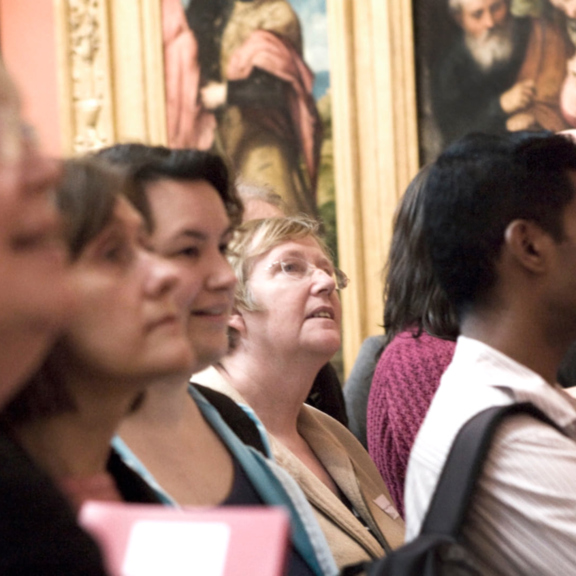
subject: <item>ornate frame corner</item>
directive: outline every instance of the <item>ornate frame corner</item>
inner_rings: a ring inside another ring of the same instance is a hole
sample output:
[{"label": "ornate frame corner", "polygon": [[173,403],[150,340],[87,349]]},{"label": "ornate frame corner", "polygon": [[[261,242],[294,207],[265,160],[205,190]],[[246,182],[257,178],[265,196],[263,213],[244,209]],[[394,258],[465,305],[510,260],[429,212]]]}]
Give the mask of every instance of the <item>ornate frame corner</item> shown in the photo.
[{"label": "ornate frame corner", "polygon": [[79,154],[118,142],[137,141],[159,144],[166,144],[165,101],[163,83],[163,66],[160,0],[54,0],[57,26],[57,47],[59,70],[61,128],[63,137],[63,150],[66,155]]}]

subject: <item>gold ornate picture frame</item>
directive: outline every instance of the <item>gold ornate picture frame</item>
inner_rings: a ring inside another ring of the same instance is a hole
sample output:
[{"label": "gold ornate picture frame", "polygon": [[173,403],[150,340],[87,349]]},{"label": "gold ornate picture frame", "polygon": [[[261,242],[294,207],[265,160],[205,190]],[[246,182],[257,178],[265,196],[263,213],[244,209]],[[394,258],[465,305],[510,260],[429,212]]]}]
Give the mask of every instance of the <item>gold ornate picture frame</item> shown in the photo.
[{"label": "gold ornate picture frame", "polygon": [[337,217],[340,263],[352,279],[351,287],[343,293],[344,315],[343,343],[345,371],[349,372],[363,338],[382,332],[382,269],[388,252],[394,212],[398,199],[418,169],[418,140],[412,14],[412,3],[408,0],[329,0],[331,69],[333,92],[333,118]]},{"label": "gold ornate picture frame", "polygon": [[[342,293],[344,312],[344,361],[346,373],[350,369],[363,338],[382,331],[382,292],[381,271],[388,251],[393,215],[399,196],[418,169],[418,146],[412,12],[410,0],[327,0],[328,10],[338,237],[340,265],[352,279],[350,287]],[[166,144],[166,125],[160,0],[54,0],[57,15],[61,114],[65,154],[80,153],[116,142],[138,141],[155,144]]]},{"label": "gold ornate picture frame", "polygon": [[163,76],[161,21],[160,4],[159,0],[55,0],[57,31],[61,112],[64,152],[68,154],[80,153],[116,142],[137,141],[159,144],[166,142],[166,127]]}]

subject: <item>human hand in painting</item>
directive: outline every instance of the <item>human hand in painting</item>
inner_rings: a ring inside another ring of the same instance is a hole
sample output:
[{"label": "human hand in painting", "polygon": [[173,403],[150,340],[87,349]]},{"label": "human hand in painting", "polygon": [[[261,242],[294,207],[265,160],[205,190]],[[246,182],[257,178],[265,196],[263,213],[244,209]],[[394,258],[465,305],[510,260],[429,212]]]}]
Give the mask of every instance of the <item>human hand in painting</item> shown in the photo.
[{"label": "human hand in painting", "polygon": [[506,122],[506,130],[513,131],[527,130],[536,128],[538,124],[535,117],[532,113],[523,111],[532,104],[535,96],[535,84],[532,79],[521,81],[516,83],[500,97],[500,104],[504,112],[511,115]]},{"label": "human hand in painting", "polygon": [[227,99],[227,83],[209,82],[205,87],[200,89],[200,98],[204,107],[209,110],[214,110],[225,104]]},{"label": "human hand in painting", "polygon": [[539,125],[534,115],[530,113],[526,112],[522,112],[512,115],[506,122],[506,129],[511,132],[526,130],[530,130],[537,129]]},{"label": "human hand in painting", "polygon": [[500,96],[500,104],[503,111],[508,114],[513,114],[522,110],[529,106],[533,101],[535,94],[535,84],[533,80],[529,79],[518,82]]}]

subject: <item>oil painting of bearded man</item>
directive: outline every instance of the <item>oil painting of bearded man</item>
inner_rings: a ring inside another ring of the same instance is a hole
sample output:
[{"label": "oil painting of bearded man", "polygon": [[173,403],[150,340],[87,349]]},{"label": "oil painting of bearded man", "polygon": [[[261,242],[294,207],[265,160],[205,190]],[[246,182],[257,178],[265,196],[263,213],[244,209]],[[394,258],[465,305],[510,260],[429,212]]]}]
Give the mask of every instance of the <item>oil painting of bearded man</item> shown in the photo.
[{"label": "oil painting of bearded man", "polygon": [[444,147],[467,133],[479,131],[492,133],[523,130],[547,130],[558,131],[568,127],[559,109],[559,98],[570,48],[560,28],[552,21],[544,18],[516,17],[511,13],[509,0],[446,0],[451,17],[457,23],[457,34],[431,68],[429,94],[432,114]]}]

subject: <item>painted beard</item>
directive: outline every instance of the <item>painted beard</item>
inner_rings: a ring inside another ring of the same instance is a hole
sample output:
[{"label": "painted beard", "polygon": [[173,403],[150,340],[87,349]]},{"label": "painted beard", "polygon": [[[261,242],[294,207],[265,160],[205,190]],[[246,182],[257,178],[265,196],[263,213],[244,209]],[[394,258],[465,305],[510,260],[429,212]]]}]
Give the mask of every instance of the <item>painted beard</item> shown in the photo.
[{"label": "painted beard", "polygon": [[497,64],[509,61],[512,55],[514,49],[513,28],[513,20],[509,17],[502,25],[486,32],[483,36],[476,38],[466,34],[465,39],[466,45],[471,55],[482,71],[487,72],[491,70]]}]

